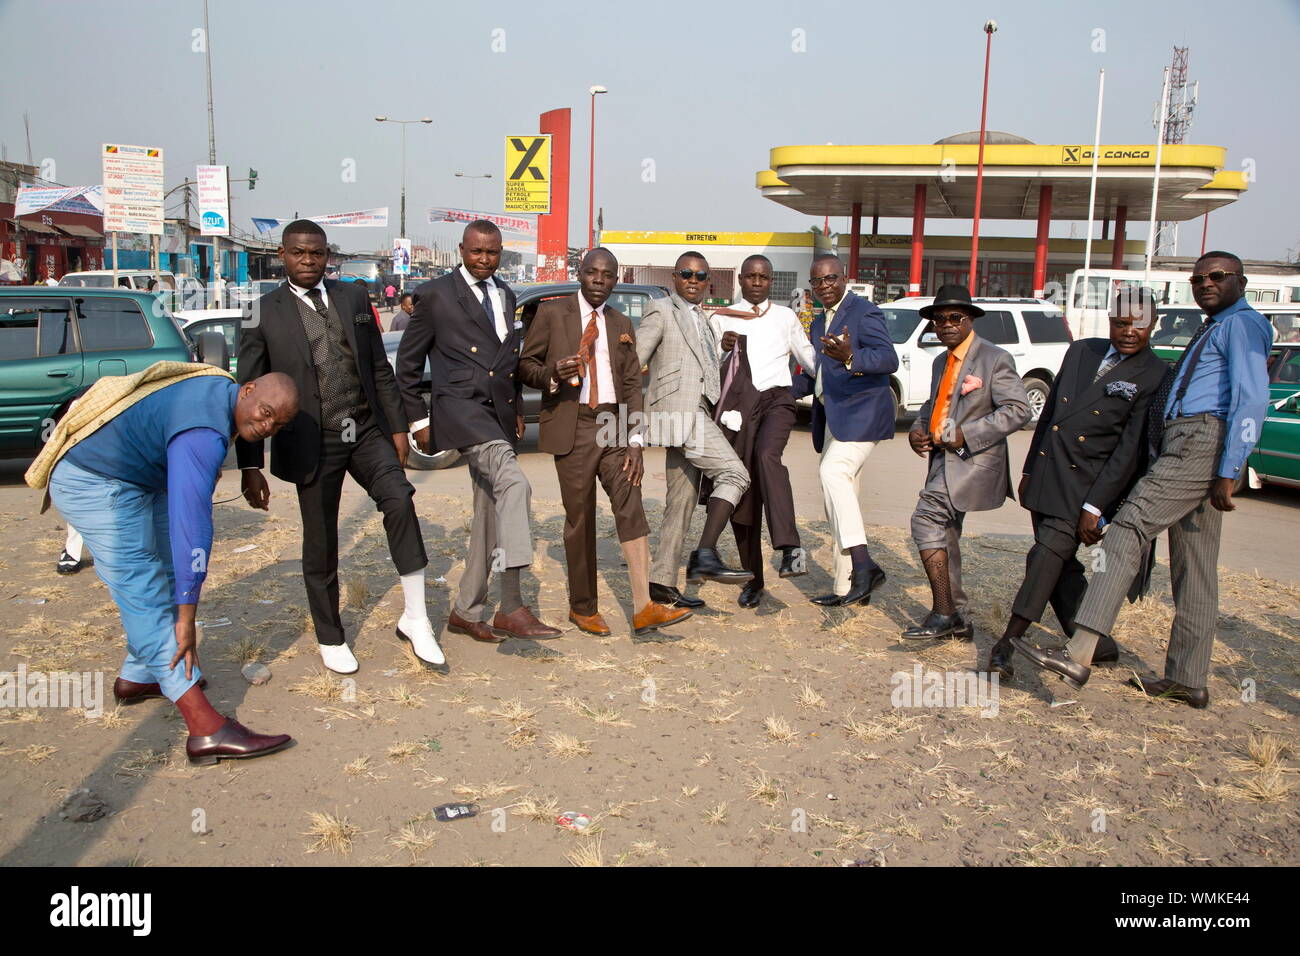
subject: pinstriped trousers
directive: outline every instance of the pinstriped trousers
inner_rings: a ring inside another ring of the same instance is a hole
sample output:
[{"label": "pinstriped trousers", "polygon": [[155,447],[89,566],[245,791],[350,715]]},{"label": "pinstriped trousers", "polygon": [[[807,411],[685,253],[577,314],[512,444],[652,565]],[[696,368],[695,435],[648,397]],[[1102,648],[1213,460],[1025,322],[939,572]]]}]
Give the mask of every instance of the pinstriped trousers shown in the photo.
[{"label": "pinstriped trousers", "polygon": [[1106,532],[1102,544],[1103,565],[1093,574],[1074,624],[1109,636],[1147,546],[1163,531],[1169,530],[1171,581],[1175,609],[1164,676],[1190,688],[1206,688],[1218,614],[1217,565],[1223,514],[1211,505],[1209,496],[1222,452],[1226,422],[1206,413],[1172,420],[1166,424],[1160,454],[1150,472],[1139,480]]}]

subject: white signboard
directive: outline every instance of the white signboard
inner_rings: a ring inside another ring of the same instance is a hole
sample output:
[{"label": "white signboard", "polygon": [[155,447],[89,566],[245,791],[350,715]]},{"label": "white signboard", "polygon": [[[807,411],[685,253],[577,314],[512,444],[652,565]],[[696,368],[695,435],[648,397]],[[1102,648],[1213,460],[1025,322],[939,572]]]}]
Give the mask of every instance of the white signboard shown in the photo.
[{"label": "white signboard", "polygon": [[201,165],[196,167],[197,192],[201,235],[228,236],[230,232],[228,167],[223,165]]},{"label": "white signboard", "polygon": [[103,143],[102,162],[104,197],[104,231],[162,235],[164,230],[164,159],[162,148]]}]

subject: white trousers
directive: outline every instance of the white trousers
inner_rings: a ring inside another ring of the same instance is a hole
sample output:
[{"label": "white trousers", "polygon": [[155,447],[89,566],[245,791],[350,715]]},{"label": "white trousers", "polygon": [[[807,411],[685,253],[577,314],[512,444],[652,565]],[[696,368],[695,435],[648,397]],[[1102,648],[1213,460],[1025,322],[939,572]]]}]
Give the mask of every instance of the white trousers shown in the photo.
[{"label": "white trousers", "polygon": [[834,592],[841,595],[848,593],[852,565],[848,548],[867,544],[859,499],[860,477],[866,461],[876,442],[838,442],[827,429],[819,464],[819,472],[823,493],[825,509],[832,535]]}]

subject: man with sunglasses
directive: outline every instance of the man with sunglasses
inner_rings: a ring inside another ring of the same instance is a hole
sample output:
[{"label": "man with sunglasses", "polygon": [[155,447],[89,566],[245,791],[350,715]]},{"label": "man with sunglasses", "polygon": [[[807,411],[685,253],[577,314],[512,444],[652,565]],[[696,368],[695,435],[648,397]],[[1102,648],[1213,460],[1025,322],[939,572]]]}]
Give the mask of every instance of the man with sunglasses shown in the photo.
[{"label": "man with sunglasses", "polygon": [[1175,612],[1163,678],[1134,677],[1131,682],[1150,696],[1182,701],[1197,709],[1209,706],[1208,674],[1218,614],[1217,564],[1223,513],[1235,509],[1231,496],[1261,429],[1268,407],[1267,359],[1274,330],[1242,297],[1247,283],[1239,257],[1216,250],[1199,258],[1191,278],[1194,300],[1208,317],[1191,339],[1172,376],[1153,400],[1152,441],[1160,454],[1150,471],[1137,482],[1106,532],[1102,548],[1105,561],[1093,576],[1074,620],[1075,632],[1064,650],[1032,661],[1080,687],[1088,679],[1097,643],[1109,635],[1149,543],[1167,528]]},{"label": "man with sunglasses", "polygon": [[668,298],[650,300],[636,333],[637,354],[642,367],[649,367],[650,378],[645,404],[648,443],[666,447],[665,469],[667,486],[661,534],[650,577],[650,599],[672,607],[700,608],[705,602],[683,595],[676,586],[681,563],[681,550],[698,498],[701,475],[707,475],[712,483],[705,524],[696,550],[688,557],[687,580],[744,585],[752,574],[724,566],[716,551],[718,537],[750,483],[749,475],[712,416],[721,393],[719,346],[702,304],[709,288],[708,263],[699,252],[687,252],[678,257],[673,275],[674,291]]},{"label": "man with sunglasses", "polygon": [[872,302],[847,291],[847,278],[839,258],[830,253],[816,256],[810,270],[810,287],[823,307],[823,315],[812,322],[811,336],[816,352],[815,364],[806,364],[795,391],[813,395],[812,434],[814,449],[820,454],[819,471],[827,517],[832,532],[833,586],[831,593],[810,599],[820,606],[869,605],[872,592],[885,583],[885,573],[870,556],[859,502],[860,478],[867,459],[877,443],[892,438],[895,430],[895,401],[888,377],[899,368],[898,354],[889,335],[883,314]]},{"label": "man with sunglasses", "polygon": [[715,331],[719,334],[723,361],[732,375],[724,374],[724,379],[731,379],[742,352],[751,378],[744,398],[748,422],[732,419],[727,431],[736,435],[732,446],[746,448],[744,461],[751,476],[751,486],[730,519],[743,569],[753,575],[737,599],[741,607],[757,608],[764,588],[762,521],[765,513],[773,547],[783,553],[778,575],[783,578],[806,574],[788,470],[781,460],[796,418],[790,363],[791,355],[806,369],[816,361],[807,334],[793,309],[769,301],[774,269],[766,255],[752,255],[742,262],[739,279],[743,299],[711,315]]}]

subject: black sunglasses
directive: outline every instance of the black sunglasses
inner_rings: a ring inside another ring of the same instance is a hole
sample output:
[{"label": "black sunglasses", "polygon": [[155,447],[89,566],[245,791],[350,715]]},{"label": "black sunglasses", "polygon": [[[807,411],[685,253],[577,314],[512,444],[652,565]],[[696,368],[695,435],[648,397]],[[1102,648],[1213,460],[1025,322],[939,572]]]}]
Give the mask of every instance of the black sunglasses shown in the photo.
[{"label": "black sunglasses", "polygon": [[676,273],[682,280],[690,280],[692,277],[699,281],[706,281],[709,277],[709,271],[695,271],[688,269],[682,269]]},{"label": "black sunglasses", "polygon": [[1239,276],[1244,275],[1240,272],[1229,272],[1222,270],[1213,270],[1205,274],[1194,273],[1189,276],[1190,284],[1197,285],[1208,279],[1216,283],[1223,281],[1228,276]]}]

